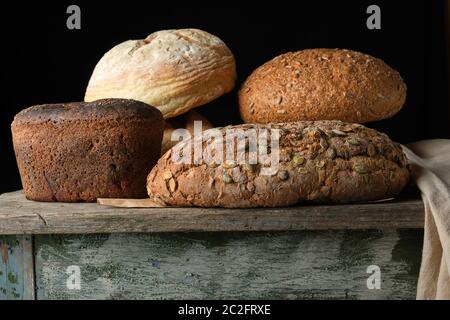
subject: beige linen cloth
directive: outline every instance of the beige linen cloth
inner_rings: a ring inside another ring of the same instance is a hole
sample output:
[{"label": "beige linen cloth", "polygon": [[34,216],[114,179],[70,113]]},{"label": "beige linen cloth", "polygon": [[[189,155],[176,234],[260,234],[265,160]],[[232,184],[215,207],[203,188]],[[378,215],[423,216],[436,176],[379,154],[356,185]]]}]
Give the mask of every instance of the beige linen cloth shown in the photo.
[{"label": "beige linen cloth", "polygon": [[[404,151],[412,165],[412,177],[421,191],[425,209],[425,222],[424,241],[422,257],[422,263],[418,282],[417,299],[450,299],[450,140],[426,140],[403,146]],[[100,204],[122,207],[162,207],[151,199],[97,199]]]},{"label": "beige linen cloth", "polygon": [[412,177],[420,190],[425,208],[425,229],[422,256],[422,264],[420,268],[419,280],[417,286],[417,299],[450,299],[450,140],[439,139],[420,141],[402,148],[412,165]]},{"label": "beige linen cloth", "polygon": [[403,148],[412,166],[412,177],[421,192],[425,210],[425,224],[422,260],[417,289],[417,299],[423,300],[438,299],[450,299],[450,140],[437,139],[439,140],[426,140],[410,144]]}]

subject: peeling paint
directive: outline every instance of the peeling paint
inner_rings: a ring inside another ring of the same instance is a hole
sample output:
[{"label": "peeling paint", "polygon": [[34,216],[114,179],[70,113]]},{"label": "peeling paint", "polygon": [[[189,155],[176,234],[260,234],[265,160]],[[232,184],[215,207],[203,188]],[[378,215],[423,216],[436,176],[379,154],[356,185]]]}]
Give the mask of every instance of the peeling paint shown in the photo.
[{"label": "peeling paint", "polygon": [[22,300],[23,299],[30,300],[34,299],[34,283],[33,264],[32,239],[30,236],[16,235],[12,236],[0,236],[0,299]]},{"label": "peeling paint", "polygon": [[5,264],[7,264],[8,260],[8,246],[6,245],[0,245],[0,253],[2,257],[2,262]]},{"label": "peeling paint", "polygon": [[0,238],[0,246],[5,245],[10,248],[19,246],[20,243],[19,242],[16,238],[17,237],[11,236],[1,235]]},{"label": "peeling paint", "polygon": [[[100,237],[96,235],[67,235],[55,237],[41,235],[35,236],[37,299],[178,299],[182,298],[201,299],[269,299],[415,299],[417,272],[412,275],[410,266],[420,260],[420,251],[411,249],[417,247],[422,235],[415,230],[408,230],[403,242],[395,230],[381,231],[366,230],[362,231],[312,231],[298,232],[208,233],[132,234],[113,234]],[[383,289],[368,291],[366,285],[366,266],[376,263],[383,269]],[[66,286],[67,275],[65,271],[68,263],[80,266],[82,279],[82,290],[68,290]],[[409,261],[398,259],[391,253],[394,249]]]},{"label": "peeling paint", "polygon": [[12,284],[17,284],[18,282],[18,276],[13,273],[14,272],[9,271],[8,274],[8,281]]},{"label": "peeling paint", "polygon": [[12,288],[12,293],[13,297],[17,299],[17,298],[21,297],[20,296],[19,292],[18,294],[15,287]]}]

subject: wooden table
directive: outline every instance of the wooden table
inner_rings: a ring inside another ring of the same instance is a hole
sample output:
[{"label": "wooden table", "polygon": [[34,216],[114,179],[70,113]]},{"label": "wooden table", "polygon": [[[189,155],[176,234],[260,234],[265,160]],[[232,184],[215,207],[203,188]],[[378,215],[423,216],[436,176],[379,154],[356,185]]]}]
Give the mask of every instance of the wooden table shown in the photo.
[{"label": "wooden table", "polygon": [[[285,208],[245,209],[162,208],[114,208],[91,203],[45,203],[26,200],[22,192],[18,191],[0,195],[0,299],[99,299],[248,298],[291,299],[314,298],[353,299],[378,299],[382,298],[413,299],[420,261],[423,221],[423,206],[421,200],[404,198],[385,202],[349,205],[319,206],[300,206]],[[368,289],[367,282],[371,266],[379,267],[381,276],[381,289]],[[74,275],[80,280],[79,287],[73,283]]]}]

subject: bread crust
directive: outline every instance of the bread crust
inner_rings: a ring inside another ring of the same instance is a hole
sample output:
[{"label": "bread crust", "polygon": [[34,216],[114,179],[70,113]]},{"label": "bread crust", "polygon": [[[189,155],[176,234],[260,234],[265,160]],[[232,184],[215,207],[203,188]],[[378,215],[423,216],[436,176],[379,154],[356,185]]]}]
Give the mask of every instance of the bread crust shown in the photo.
[{"label": "bread crust", "polygon": [[207,103],[232,90],[236,78],[235,61],[232,53],[221,39],[204,31],[196,29],[180,29],[178,30],[164,30],[153,33],[143,40],[132,40],[126,41],[114,47],[104,55],[95,67],[85,93],[85,101],[91,101],[103,98],[126,98],[142,101],[158,108],[162,113],[164,118],[170,118],[186,112],[191,109]]},{"label": "bread crust", "polygon": [[[353,124],[336,121],[306,121],[302,122],[265,125],[247,124],[222,128],[221,131],[224,136],[227,129],[244,129],[265,128],[280,129],[280,160],[278,170],[274,175],[261,175],[261,163],[249,168],[248,164],[231,165],[227,163],[212,165],[207,163],[193,164],[175,163],[172,159],[173,148],[163,156],[149,174],[147,180],[147,189],[150,197],[164,204],[178,206],[223,207],[268,207],[287,206],[305,202],[318,203],[348,203],[383,199],[396,196],[405,186],[409,178],[409,167],[406,157],[398,144],[392,142],[386,135],[358,124]],[[211,142],[203,141],[204,149]]]},{"label": "bread crust", "polygon": [[145,178],[148,172],[154,165],[159,157],[163,126],[163,117],[157,109],[138,101],[121,99],[106,99],[88,103],[77,103],[42,105],[30,107],[17,114],[12,124],[13,145],[25,195],[29,199],[41,201],[59,201],[64,202],[95,201],[98,197],[143,198],[147,196]]},{"label": "bread crust", "polygon": [[406,99],[406,86],[399,73],[380,60],[369,55],[345,49],[308,49],[300,51],[285,53],[269,61],[258,68],[246,79],[239,92],[239,102],[241,117],[246,122],[264,123],[277,122],[287,122],[303,120],[340,120],[350,122],[361,123],[385,119],[393,116],[400,110]]}]

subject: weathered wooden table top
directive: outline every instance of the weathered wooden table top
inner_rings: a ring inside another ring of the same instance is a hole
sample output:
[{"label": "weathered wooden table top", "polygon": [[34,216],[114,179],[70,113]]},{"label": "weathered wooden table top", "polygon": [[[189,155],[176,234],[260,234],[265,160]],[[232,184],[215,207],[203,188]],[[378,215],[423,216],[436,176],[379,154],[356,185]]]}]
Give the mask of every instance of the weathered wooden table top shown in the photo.
[{"label": "weathered wooden table top", "polygon": [[51,203],[30,201],[25,198],[21,190],[0,195],[0,234],[71,234],[104,233],[155,232],[214,231],[261,231],[294,230],[355,229],[380,229],[423,228],[424,212],[422,200],[416,198],[403,198],[381,202],[346,205],[309,205],[280,208],[233,209],[213,208],[119,208],[104,206],[94,203]]}]

